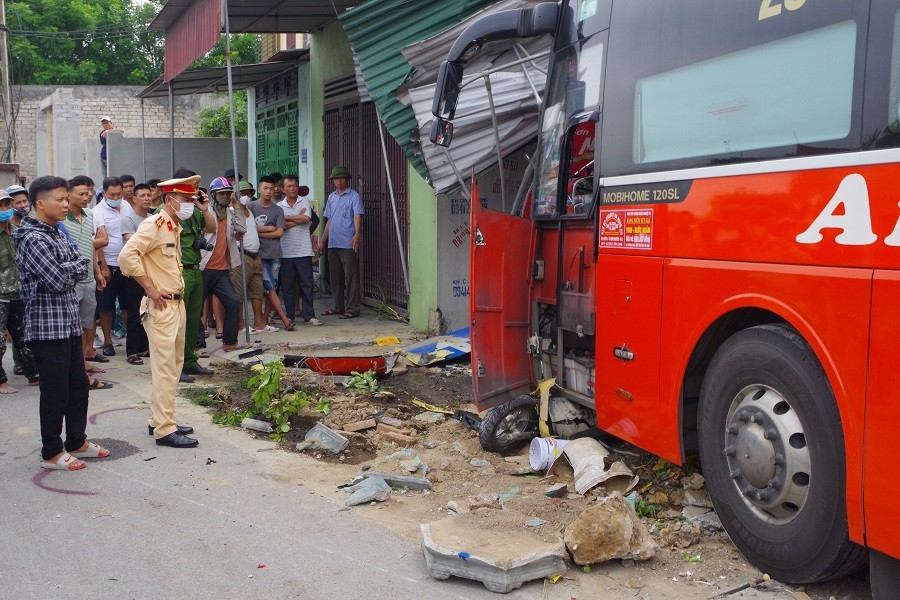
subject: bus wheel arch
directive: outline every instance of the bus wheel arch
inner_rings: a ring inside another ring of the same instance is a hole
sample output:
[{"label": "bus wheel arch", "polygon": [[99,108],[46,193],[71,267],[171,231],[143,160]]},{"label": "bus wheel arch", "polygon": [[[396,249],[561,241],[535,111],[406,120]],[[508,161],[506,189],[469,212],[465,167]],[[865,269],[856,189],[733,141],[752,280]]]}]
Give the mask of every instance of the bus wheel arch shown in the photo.
[{"label": "bus wheel arch", "polygon": [[715,347],[702,379],[697,408],[697,439],[706,483],[720,519],[736,545],[755,566],[784,582],[803,583],[825,580],[845,575],[865,563],[866,551],[849,540],[844,494],[846,483],[845,453],[840,416],[827,376],[808,342],[794,329],[781,321],[740,328]]}]

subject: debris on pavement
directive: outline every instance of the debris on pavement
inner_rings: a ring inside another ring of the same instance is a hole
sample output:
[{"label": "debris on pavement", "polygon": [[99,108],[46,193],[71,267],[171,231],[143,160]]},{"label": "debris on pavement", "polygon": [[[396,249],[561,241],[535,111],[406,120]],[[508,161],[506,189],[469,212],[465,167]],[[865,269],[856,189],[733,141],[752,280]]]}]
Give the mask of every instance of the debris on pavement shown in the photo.
[{"label": "debris on pavement", "polygon": [[321,423],[317,423],[308,431],[305,437],[305,441],[313,443],[325,450],[336,454],[342,452],[349,445],[349,440],[329,427]]},{"label": "debris on pavement", "polygon": [[563,478],[574,477],[574,488],[577,493],[584,494],[600,485],[608,492],[618,492],[624,495],[636,486],[639,480],[621,461],[615,461],[607,468],[606,463],[610,453],[594,438],[580,438],[567,443],[563,449],[561,455],[548,470],[548,475],[555,475]]},{"label": "debris on pavement", "polygon": [[352,432],[356,432],[368,429],[374,428],[378,425],[375,419],[365,419],[367,420],[358,421],[351,423],[344,424],[342,427],[343,431]]},{"label": "debris on pavement", "polygon": [[364,478],[378,478],[386,482],[391,488],[406,489],[411,491],[428,490],[432,489],[432,484],[427,478],[399,475],[390,473],[366,471],[362,474]]},{"label": "debris on pavement", "polygon": [[257,431],[264,433],[271,433],[274,431],[270,423],[268,422],[250,418],[244,418],[241,422],[241,428]]},{"label": "debris on pavement", "polygon": [[545,489],[543,493],[546,496],[552,498],[560,498],[566,495],[568,491],[568,485],[564,483],[557,483]]},{"label": "debris on pavement", "polygon": [[471,348],[469,336],[469,328],[467,327],[446,334],[425,339],[408,345],[402,348],[404,355],[410,364],[421,367],[432,365],[462,357],[471,352]]},{"label": "debris on pavement", "polygon": [[390,497],[391,491],[391,486],[381,477],[369,477],[354,485],[344,488],[344,491],[351,492],[351,496],[345,502],[346,506],[354,506],[371,502],[384,502]]},{"label": "debris on pavement", "polygon": [[604,562],[613,559],[630,559],[643,561],[652,558],[660,548],[625,498],[619,492],[613,492],[610,496],[599,498],[597,502],[582,512],[580,516],[564,530],[564,541],[575,563],[579,565],[587,565]]},{"label": "debris on pavement", "polygon": [[448,517],[439,521],[421,525],[423,540],[422,546],[429,575],[436,579],[447,579],[454,576],[481,581],[489,591],[506,593],[531,580],[564,574],[567,569],[565,562],[565,547],[556,532],[543,533],[543,528],[525,528],[524,524],[532,518],[510,511],[479,510]]}]

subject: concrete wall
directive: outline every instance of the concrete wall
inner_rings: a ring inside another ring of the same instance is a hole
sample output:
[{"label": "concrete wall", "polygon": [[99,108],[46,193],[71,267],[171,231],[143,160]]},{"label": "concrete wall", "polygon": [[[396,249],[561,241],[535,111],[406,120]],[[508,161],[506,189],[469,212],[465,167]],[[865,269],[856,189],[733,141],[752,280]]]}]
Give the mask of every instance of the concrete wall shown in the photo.
[{"label": "concrete wall", "polygon": [[[116,127],[124,129],[126,138],[141,138],[141,101],[134,96],[144,88],[137,86],[17,86],[12,92],[13,108],[16,118],[16,150],[13,161],[20,163],[20,174],[29,181],[40,175],[53,174],[68,178],[85,172],[99,182],[99,146],[100,118],[105,115],[111,116]],[[175,97],[175,136],[191,138],[196,134],[199,124],[198,112],[201,108],[221,105],[225,99],[209,95]],[[169,117],[168,98],[144,101],[145,132],[148,137],[169,137]]]},{"label": "concrete wall", "polygon": [[[175,169],[183,167],[194,171],[202,176],[202,186],[207,187],[214,178],[222,176],[227,169],[232,168],[233,161],[231,141],[227,138],[181,138],[175,140]],[[114,175],[131,174],[140,182],[145,180],[140,139],[123,138],[122,134],[109,134],[108,139],[108,164],[110,173]],[[147,138],[145,142],[146,162],[147,167],[146,178],[157,178],[165,180],[172,177],[170,143],[169,138]],[[238,165],[241,172],[246,174],[247,158],[247,139],[238,139]]]},{"label": "concrete wall", "polygon": [[310,76],[309,80],[310,96],[310,112],[314,117],[312,121],[312,146],[315,150],[312,157],[313,195],[317,198],[325,198],[333,190],[324,188],[325,168],[322,150],[324,146],[324,124],[322,118],[324,114],[324,82],[355,71],[349,42],[340,23],[334,20],[322,30],[311,35],[310,48]]}]

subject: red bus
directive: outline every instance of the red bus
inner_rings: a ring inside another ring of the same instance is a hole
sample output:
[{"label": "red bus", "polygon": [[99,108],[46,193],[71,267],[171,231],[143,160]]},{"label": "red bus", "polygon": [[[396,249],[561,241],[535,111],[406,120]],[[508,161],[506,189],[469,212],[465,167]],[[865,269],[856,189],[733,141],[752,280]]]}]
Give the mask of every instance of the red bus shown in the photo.
[{"label": "red bus", "polygon": [[559,426],[587,423],[678,464],[697,453],[717,512],[734,543],[755,566],[783,582],[813,582],[847,575],[871,560],[874,590],[900,573],[900,508],[892,432],[900,423],[900,371],[893,346],[900,334],[900,166],[900,0],[678,0],[567,0],[486,15],[461,34],[439,72],[431,140],[448,146],[466,62],[489,41],[552,34],[553,45],[535,156],[535,178],[527,217],[488,210],[472,200],[471,332],[475,396],[480,408],[494,407],[495,446],[533,434],[534,400],[523,397],[541,380],[556,376]]}]

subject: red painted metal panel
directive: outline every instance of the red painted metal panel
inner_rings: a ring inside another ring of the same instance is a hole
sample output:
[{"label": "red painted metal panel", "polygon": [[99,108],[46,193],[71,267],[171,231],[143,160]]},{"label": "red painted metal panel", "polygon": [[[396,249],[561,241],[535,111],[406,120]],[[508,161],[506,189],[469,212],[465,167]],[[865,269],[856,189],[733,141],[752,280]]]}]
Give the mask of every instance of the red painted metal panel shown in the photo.
[{"label": "red painted metal panel", "polygon": [[877,271],[873,283],[868,399],[865,417],[866,425],[864,456],[864,504],[866,543],[870,547],[893,556],[900,556],[900,506],[896,501],[899,488],[896,472],[897,424],[900,420],[900,404],[897,400],[900,387],[900,371],[897,367],[896,343],[900,335],[900,321],[897,317],[897,299],[900,292],[900,276],[897,272]]},{"label": "red painted metal panel", "polygon": [[165,35],[164,81],[169,81],[176,77],[198,58],[202,57],[219,41],[222,25],[221,0],[194,0],[166,30]]},{"label": "red painted metal panel", "polygon": [[476,403],[480,411],[495,406],[531,390],[531,360],[526,348],[530,327],[530,265],[534,247],[535,229],[533,221],[504,213],[483,209],[473,185],[471,216],[471,294],[470,298],[471,324],[472,364]]}]

